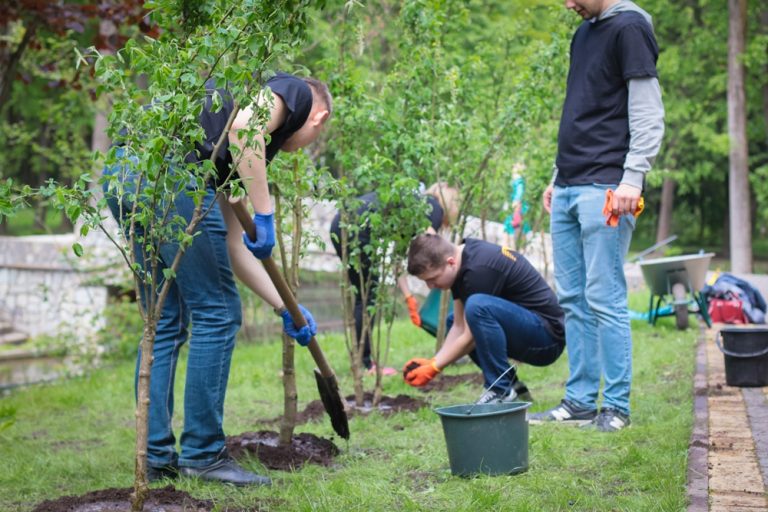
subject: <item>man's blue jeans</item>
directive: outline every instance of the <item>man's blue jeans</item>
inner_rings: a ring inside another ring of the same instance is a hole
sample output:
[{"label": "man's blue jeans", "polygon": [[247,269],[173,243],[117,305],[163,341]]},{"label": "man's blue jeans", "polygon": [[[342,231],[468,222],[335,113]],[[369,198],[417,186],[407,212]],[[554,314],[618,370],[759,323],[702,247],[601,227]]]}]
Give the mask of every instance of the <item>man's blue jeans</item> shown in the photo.
[{"label": "man's blue jeans", "polygon": [[[223,409],[235,336],[241,324],[241,304],[232,273],[226,246],[226,228],[218,203],[214,201],[214,190],[209,186],[204,201],[204,208],[212,207],[198,226],[194,242],[186,249],[164,304],[157,328],[150,382],[148,465],[161,466],[178,462],[182,466],[198,467],[212,464],[225,445],[223,426]],[[180,440],[181,455],[177,457],[172,422],[174,403],[174,381],[180,349],[189,337],[189,349],[184,397],[184,425]],[[195,206],[192,199],[182,191],[174,197],[174,208],[170,215],[180,214],[189,223]],[[175,243],[162,244],[160,251],[160,273],[171,264],[178,248]],[[121,223],[118,199],[105,190],[112,213]],[[122,205],[123,216],[130,211],[131,205],[124,201]],[[105,169],[105,174],[115,174],[121,170]],[[122,179],[131,180],[128,173]]]},{"label": "man's blue jeans", "polygon": [[[563,343],[556,340],[546,328],[542,319],[534,313],[514,303],[501,298],[485,294],[474,294],[467,299],[464,310],[466,320],[475,342],[475,349],[469,354],[471,358],[482,370],[485,388],[489,388],[510,366],[509,358],[536,366],[546,366],[557,360],[564,348]],[[515,379],[515,373],[509,372],[494,385],[493,389],[499,392],[507,392]],[[453,314],[448,316],[449,328],[453,321]]]},{"label": "man's blue jeans", "polygon": [[630,215],[622,216],[618,227],[609,227],[602,212],[606,191],[616,187],[607,185],[586,185],[582,186],[555,187],[552,200],[551,222],[556,288],[560,303],[565,313],[566,336],[570,375],[566,385],[565,398],[581,407],[595,409],[602,375],[604,379],[603,406],[617,409],[629,415],[632,365],[632,344],[627,302],[627,288],[623,269],[624,261],[635,225],[635,218]]}]

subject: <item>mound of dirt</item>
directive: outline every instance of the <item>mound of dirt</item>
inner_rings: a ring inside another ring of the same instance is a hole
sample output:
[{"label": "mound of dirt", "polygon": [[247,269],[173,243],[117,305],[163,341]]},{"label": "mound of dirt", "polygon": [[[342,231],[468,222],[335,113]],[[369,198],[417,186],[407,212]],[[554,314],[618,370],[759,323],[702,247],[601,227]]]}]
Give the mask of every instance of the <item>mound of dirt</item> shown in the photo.
[{"label": "mound of dirt", "polygon": [[307,433],[295,434],[290,445],[279,446],[279,432],[265,430],[256,432],[246,432],[236,436],[228,436],[226,441],[227,449],[230,455],[236,459],[249,455],[256,457],[266,468],[280,470],[292,470],[299,469],[303,464],[310,463],[325,466],[331,466],[340,451],[332,441]]},{"label": "mound of dirt", "polygon": [[[131,512],[131,494],[134,488],[111,488],[92,492],[79,496],[64,496],[57,499],[44,501],[34,508],[32,512]],[[197,500],[184,491],[177,490],[172,485],[157,489],[150,489],[150,495],[144,506],[144,512],[210,512],[213,508],[213,502],[206,500]]]},{"label": "mound of dirt", "polygon": [[[429,405],[428,403],[423,400],[402,394],[395,397],[383,395],[376,410],[381,413],[387,415],[400,412],[412,412]],[[305,408],[297,413],[297,417],[296,424],[299,425],[314,421],[326,421],[326,412],[322,401],[318,399],[308,403]],[[373,394],[367,391],[364,395],[364,401],[363,406],[359,407],[355,406],[355,399],[354,395],[350,395],[345,398],[348,408],[348,418],[358,414],[367,414],[375,410],[372,406]],[[280,416],[266,420],[256,420],[261,424],[270,425],[278,425],[281,419]]]},{"label": "mound of dirt", "polygon": [[466,383],[482,387],[484,383],[482,373],[478,372],[470,373],[455,375],[440,375],[428,384],[418,389],[424,392],[439,391],[447,391],[463,383]]},{"label": "mound of dirt", "polygon": [[366,415],[375,410],[382,414],[387,415],[402,412],[414,412],[430,404],[421,399],[402,394],[395,396],[397,397],[382,396],[378,405],[374,409],[373,402],[373,393],[369,392],[365,392],[362,406],[356,406],[354,395],[348,395],[345,399],[349,407],[348,416],[353,416],[357,414]]}]

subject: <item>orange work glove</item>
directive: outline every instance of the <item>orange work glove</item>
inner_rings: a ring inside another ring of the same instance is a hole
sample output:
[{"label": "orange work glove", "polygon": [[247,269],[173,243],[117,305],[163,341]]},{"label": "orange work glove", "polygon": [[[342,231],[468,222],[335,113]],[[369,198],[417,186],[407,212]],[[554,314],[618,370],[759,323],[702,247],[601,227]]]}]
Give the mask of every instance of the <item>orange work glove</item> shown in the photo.
[{"label": "orange work glove", "polygon": [[[606,192],[606,198],[602,212],[606,219],[606,225],[613,227],[617,227],[619,223],[619,216],[612,213],[613,190],[609,189]],[[641,195],[634,213],[635,219],[641,214],[644,209],[644,198]]]},{"label": "orange work glove", "polygon": [[409,294],[405,298],[411,321],[415,325],[420,327],[422,322],[418,309],[418,304],[416,300],[413,295]]},{"label": "orange work glove", "polygon": [[425,385],[431,381],[441,370],[436,366],[435,359],[414,358],[405,363],[403,370],[404,380],[410,385],[416,387],[420,387]]}]

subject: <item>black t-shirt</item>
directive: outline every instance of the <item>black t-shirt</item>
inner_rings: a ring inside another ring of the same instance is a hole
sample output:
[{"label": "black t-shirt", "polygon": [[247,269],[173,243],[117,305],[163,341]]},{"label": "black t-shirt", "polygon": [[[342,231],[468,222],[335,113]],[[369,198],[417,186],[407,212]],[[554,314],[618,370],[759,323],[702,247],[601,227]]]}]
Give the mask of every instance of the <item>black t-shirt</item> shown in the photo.
[{"label": "black t-shirt", "polygon": [[270,134],[272,138],[266,148],[266,157],[267,163],[271,161],[285,142],[289,138],[304,125],[312,108],[313,100],[311,88],[304,80],[285,73],[278,73],[267,81],[266,86],[270,88],[273,93],[281,97],[287,109],[287,116],[283,124]]},{"label": "black t-shirt", "polygon": [[461,300],[465,305],[468,298],[474,294],[487,294],[507,300],[527,309],[540,317],[551,334],[559,341],[565,341],[564,315],[555,294],[542,277],[522,254],[507,248],[478,239],[466,238],[464,242],[461,264],[451,290],[455,300]]},{"label": "black t-shirt", "polygon": [[601,21],[581,23],[572,40],[566,96],[559,128],[556,185],[619,184],[623,175],[623,165],[629,149],[628,93],[627,80],[634,78],[657,77],[656,64],[659,52],[652,28],[639,12],[626,11]]},{"label": "black t-shirt", "polygon": [[[438,199],[428,194],[422,197],[431,206],[428,216],[432,228],[437,232],[442,225],[444,213]],[[360,203],[356,211],[358,219],[367,211],[377,211],[380,207],[379,199],[376,192],[370,192],[357,198]],[[363,246],[369,243],[371,235],[370,228],[366,226],[359,230],[357,234],[358,243]],[[338,236],[340,233],[340,212],[337,212],[332,222],[330,231]],[[416,236],[415,232],[410,236]]]},{"label": "black t-shirt", "polygon": [[[284,73],[278,73],[267,81],[266,86],[283,99],[287,112],[285,121],[273,132],[265,153],[267,164],[271,161],[288,138],[301,128],[308,118],[312,105],[313,98],[310,86],[300,78]],[[196,151],[187,155],[186,161],[192,163],[210,159],[214,148],[224,129],[234,106],[231,96],[225,89],[216,89],[214,79],[206,83],[207,99],[199,118],[201,125],[205,131],[206,137],[204,141],[196,144]],[[218,174],[217,185],[222,184],[229,174],[233,160],[229,148],[229,140],[225,137],[215,163]],[[222,108],[216,112],[212,112],[213,96],[216,91],[222,98]]]}]

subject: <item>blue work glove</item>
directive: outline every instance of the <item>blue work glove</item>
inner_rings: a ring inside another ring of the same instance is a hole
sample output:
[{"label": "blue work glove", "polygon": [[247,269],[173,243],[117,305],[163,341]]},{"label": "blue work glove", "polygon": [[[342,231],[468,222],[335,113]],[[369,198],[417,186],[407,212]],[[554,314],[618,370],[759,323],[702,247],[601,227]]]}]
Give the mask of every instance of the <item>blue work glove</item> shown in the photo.
[{"label": "blue work glove", "polygon": [[266,214],[260,214],[256,213],[253,218],[256,229],[256,240],[252,242],[245,231],[243,234],[243,240],[246,246],[255,257],[259,259],[264,259],[271,256],[272,249],[275,244],[274,217],[274,213]]},{"label": "blue work glove", "polygon": [[309,310],[308,310],[299,303],[298,307],[305,319],[307,323],[303,328],[297,329],[288,310],[283,310],[281,314],[283,321],[284,332],[289,336],[294,339],[302,346],[307,346],[312,338],[317,332],[317,327],[314,319]]}]

